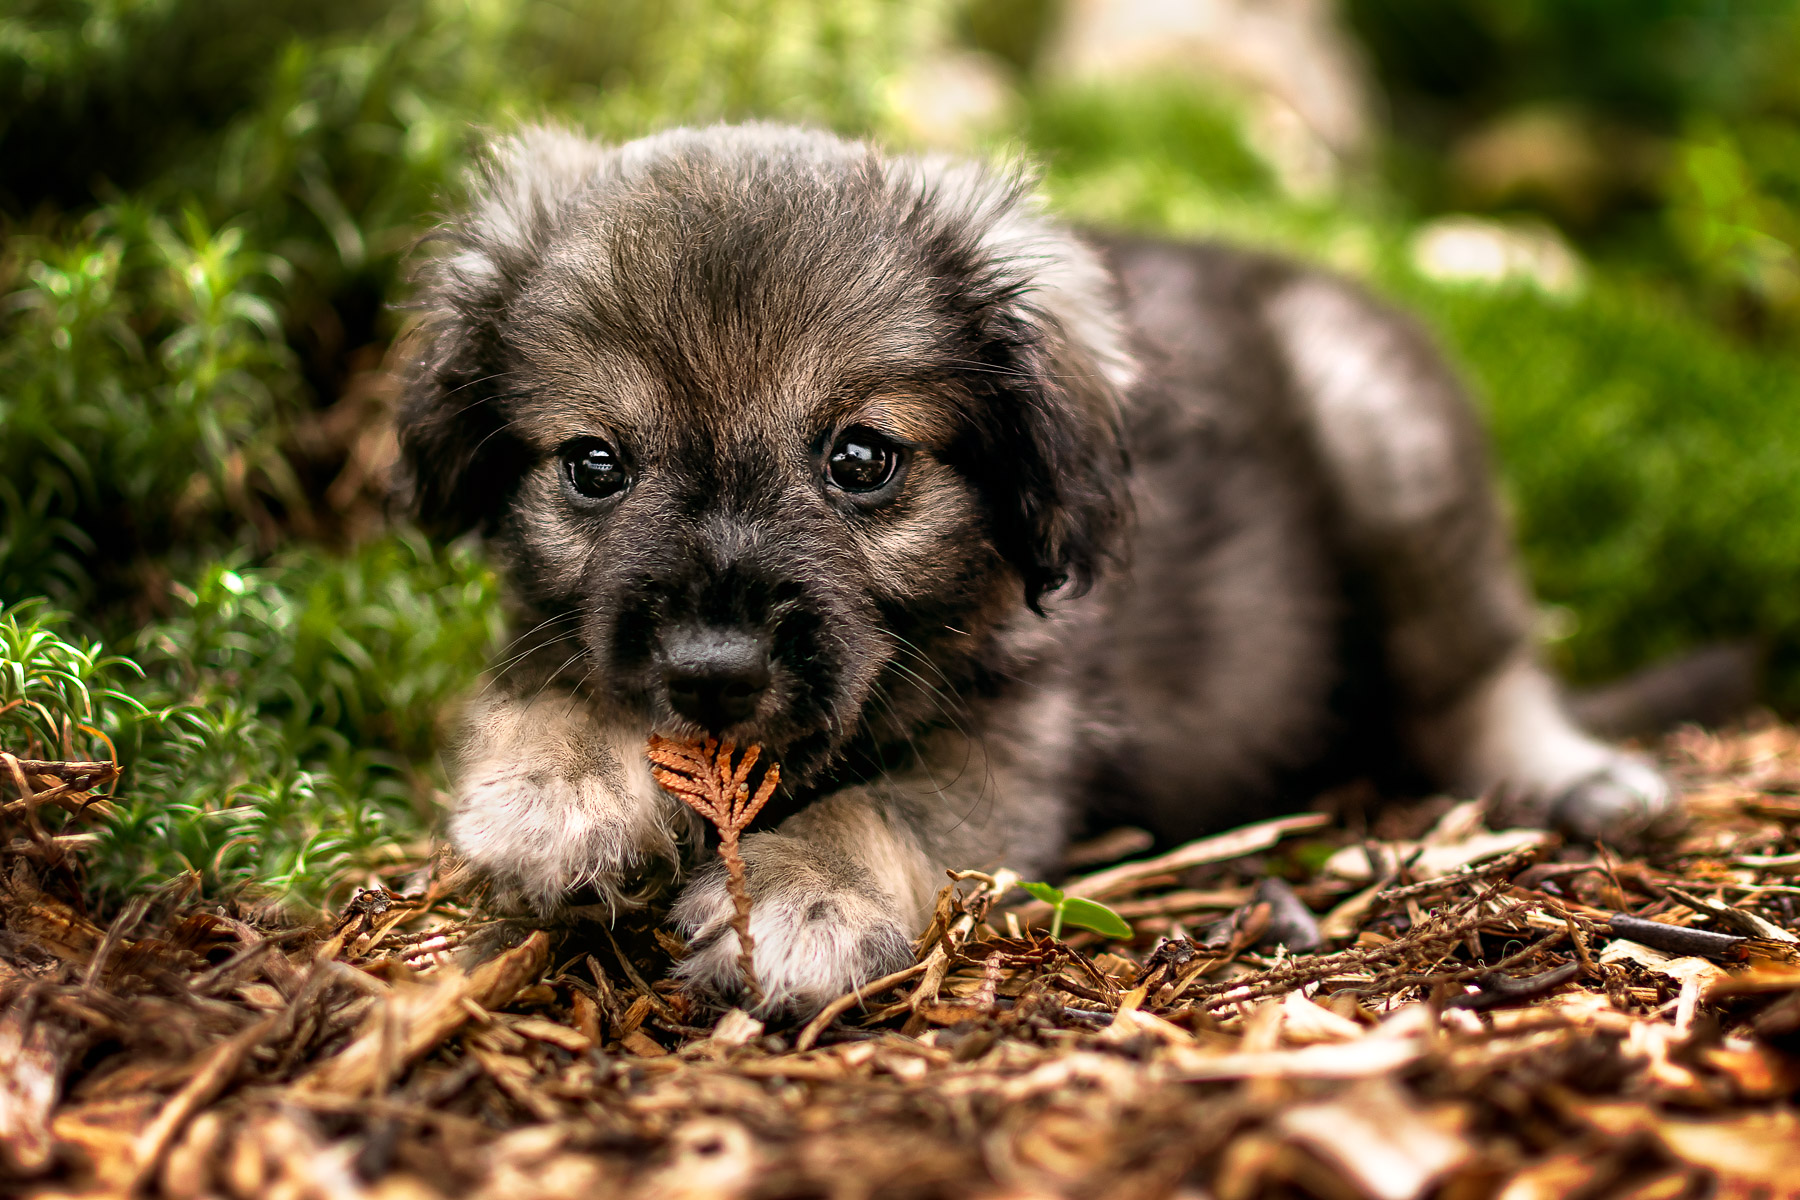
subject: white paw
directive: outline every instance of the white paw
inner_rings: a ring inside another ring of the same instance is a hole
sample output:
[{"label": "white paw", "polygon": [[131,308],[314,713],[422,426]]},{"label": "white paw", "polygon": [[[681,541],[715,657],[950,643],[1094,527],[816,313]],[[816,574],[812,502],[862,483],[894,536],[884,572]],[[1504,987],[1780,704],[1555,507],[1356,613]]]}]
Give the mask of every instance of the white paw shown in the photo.
[{"label": "white paw", "polygon": [[[808,1015],[852,989],[912,962],[911,931],[896,918],[896,905],[861,870],[835,861],[801,841],[778,834],[763,834],[747,839],[743,846],[750,896],[754,971],[764,999],[757,1012]],[[675,972],[689,986],[726,998],[745,991],[738,961],[739,939],[729,924],[733,909],[722,864],[714,864],[695,878],[683,892],[670,914],[689,941],[690,951]]]},{"label": "white paw", "polygon": [[1619,847],[1634,847],[1656,834],[1679,814],[1679,796],[1666,778],[1647,761],[1624,752],[1610,751],[1608,762],[1569,784],[1549,802],[1549,822],[1556,828],[1575,837]]},{"label": "white paw", "polygon": [[523,902],[544,915],[560,908],[572,893],[590,889],[613,908],[639,903],[658,881],[679,872],[682,837],[691,833],[692,816],[654,783],[642,751],[643,739],[626,731],[610,737],[565,698],[557,702],[501,701],[475,707],[468,716],[449,825],[450,839],[464,858],[499,886],[502,901]]},{"label": "white paw", "polygon": [[1551,827],[1584,840],[1631,847],[1659,834],[1679,816],[1680,795],[1649,761],[1599,741],[1575,726],[1563,709],[1551,679],[1533,662],[1522,658],[1503,669],[1437,725],[1427,747],[1450,784],[1467,795],[1492,794],[1497,800],[1492,819],[1505,823]]},{"label": "white paw", "polygon": [[1669,829],[1680,816],[1680,794],[1649,761],[1577,733],[1561,745],[1557,754],[1526,755],[1489,790],[1495,798],[1493,820],[1510,824],[1551,828],[1582,841],[1599,842],[1618,848],[1636,848]]}]

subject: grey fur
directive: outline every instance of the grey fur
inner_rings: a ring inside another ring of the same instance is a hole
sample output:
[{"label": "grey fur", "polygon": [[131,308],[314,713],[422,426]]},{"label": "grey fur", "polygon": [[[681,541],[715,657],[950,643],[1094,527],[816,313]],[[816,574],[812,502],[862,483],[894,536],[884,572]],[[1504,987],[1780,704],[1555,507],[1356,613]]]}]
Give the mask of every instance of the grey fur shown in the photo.
[{"label": "grey fur", "polygon": [[[508,571],[521,641],[466,725],[451,836],[521,901],[548,912],[588,887],[613,904],[629,902],[692,841],[689,822],[639,767],[644,737],[700,733],[672,691],[674,644],[767,646],[768,671],[730,737],[763,743],[785,771],[772,828],[747,839],[758,959],[770,1008],[807,1011],[900,961],[948,866],[1053,872],[1065,838],[1086,821],[1137,820],[1171,841],[1283,809],[1350,772],[1401,761],[1432,785],[1497,794],[1521,820],[1556,821],[1585,836],[1640,837],[1671,810],[1673,794],[1650,767],[1576,730],[1530,650],[1530,604],[1492,494],[1483,440],[1459,386],[1419,330],[1344,281],[1278,260],[1217,247],[1121,240],[1090,247],[1044,214],[1018,171],[886,154],[821,133],[765,125],[675,131],[613,149],[545,128],[500,143],[424,283],[427,323],[400,430],[421,518],[447,535],[479,527]],[[681,970],[695,984],[728,994],[737,981],[720,877],[700,871],[672,908],[696,948]],[[828,487],[821,463],[838,430],[868,426],[911,448],[897,483],[869,498]],[[593,436],[607,440],[631,471],[631,485],[607,499],[584,499],[565,476],[564,447]]]}]

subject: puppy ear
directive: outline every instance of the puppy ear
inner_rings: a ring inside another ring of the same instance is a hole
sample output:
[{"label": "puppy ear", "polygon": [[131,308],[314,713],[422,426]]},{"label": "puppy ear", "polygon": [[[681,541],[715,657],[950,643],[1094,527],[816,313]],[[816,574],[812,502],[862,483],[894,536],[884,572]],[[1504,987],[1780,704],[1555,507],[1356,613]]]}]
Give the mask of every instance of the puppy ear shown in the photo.
[{"label": "puppy ear", "polygon": [[1000,521],[1001,549],[1023,575],[1027,605],[1040,612],[1042,596],[1061,587],[1072,596],[1086,592],[1109,559],[1117,557],[1129,511],[1125,450],[1121,420],[1121,377],[1108,372],[1109,343],[1094,344],[1097,320],[1111,309],[1069,311],[1061,302],[1075,298],[1041,291],[1023,294],[994,313],[989,328],[1010,351],[1011,403],[1006,407],[999,454],[1014,456],[1012,495],[992,497]]},{"label": "puppy ear", "polygon": [[470,200],[465,216],[450,222],[433,239],[449,248],[421,268],[418,306],[422,313],[398,419],[405,497],[421,525],[446,537],[492,526],[531,462],[526,445],[510,432],[509,399],[514,389],[516,364],[503,332],[509,307],[575,198],[599,179],[610,153],[594,142],[564,130],[534,126],[493,144],[469,182]]},{"label": "puppy ear", "polygon": [[[964,280],[966,327],[979,368],[965,376],[978,401],[971,414],[976,442],[965,472],[986,490],[999,549],[1022,575],[1027,603],[1039,612],[1043,595],[1066,585],[1070,594],[1081,594],[1119,549],[1129,513],[1121,397],[1136,375],[1115,304],[1113,280],[1094,252],[1042,213],[1026,175],[996,176],[973,166],[927,162],[925,195],[948,217],[942,241],[949,273]],[[976,235],[974,243],[954,244],[957,229]]]}]

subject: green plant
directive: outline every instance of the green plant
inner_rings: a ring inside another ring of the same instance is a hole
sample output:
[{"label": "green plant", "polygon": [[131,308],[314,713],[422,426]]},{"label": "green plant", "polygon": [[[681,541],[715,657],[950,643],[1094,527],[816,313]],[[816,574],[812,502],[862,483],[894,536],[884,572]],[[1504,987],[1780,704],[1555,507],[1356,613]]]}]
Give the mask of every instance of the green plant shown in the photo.
[{"label": "green plant", "polygon": [[1095,901],[1080,897],[1070,896],[1045,882],[1022,882],[1020,887],[1035,898],[1051,906],[1052,912],[1050,935],[1053,939],[1060,938],[1064,923],[1099,933],[1107,938],[1128,939],[1134,935],[1131,925],[1111,909]]},{"label": "green plant", "polygon": [[214,888],[258,884],[310,903],[321,900],[429,829],[434,818],[436,728],[449,702],[474,681],[497,643],[499,631],[492,577],[467,551],[437,552],[413,536],[373,541],[345,559],[295,555],[253,569],[227,560],[204,569],[194,586],[173,589],[178,611],[137,636],[130,657],[110,655],[70,634],[70,620],[35,601],[0,609],[0,742],[23,753],[106,758],[116,752],[125,772],[114,792],[120,812],[103,830],[88,873],[97,896],[119,896],[191,868]]},{"label": "green plant", "polygon": [[124,202],[93,214],[72,242],[16,237],[8,247],[23,284],[8,297],[12,318],[0,327],[0,531],[0,597],[49,594],[66,603],[89,603],[96,597],[96,575],[129,571],[145,553],[167,552],[177,538],[209,537],[265,514],[268,502],[301,503],[280,444],[290,356],[269,291],[278,290],[286,268],[280,260],[247,247],[241,228],[212,229],[191,209],[176,224]]},{"label": "green plant", "polygon": [[72,640],[64,634],[69,619],[40,599],[0,608],[0,748],[26,759],[105,760],[114,756],[116,744],[151,715],[131,689],[143,686],[143,669],[126,657],[106,654],[98,643]]},{"label": "green plant", "polygon": [[1669,174],[1667,219],[1673,238],[1701,287],[1703,299],[1728,310],[1732,306],[1759,323],[1800,331],[1800,121],[1760,120],[1733,129],[1718,121],[1702,121],[1678,143],[1675,165]]}]

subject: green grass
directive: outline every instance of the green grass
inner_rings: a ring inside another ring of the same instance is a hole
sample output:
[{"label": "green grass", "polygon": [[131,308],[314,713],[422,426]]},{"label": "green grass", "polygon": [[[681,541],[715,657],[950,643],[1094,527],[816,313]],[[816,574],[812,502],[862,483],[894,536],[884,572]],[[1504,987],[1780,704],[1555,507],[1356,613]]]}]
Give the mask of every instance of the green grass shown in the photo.
[{"label": "green grass", "polygon": [[123,810],[88,860],[89,881],[98,898],[121,896],[191,869],[213,888],[255,883],[303,903],[322,902],[403,842],[419,840],[435,819],[434,749],[449,701],[470,688],[498,642],[497,594],[492,576],[467,549],[439,552],[412,535],[381,538],[342,558],[298,552],[252,568],[221,561],[203,571],[193,588],[176,587],[177,612],[142,629],[126,656],[106,654],[67,617],[34,600],[0,610],[0,744],[18,752],[105,758],[117,753],[127,772],[114,790]]}]

